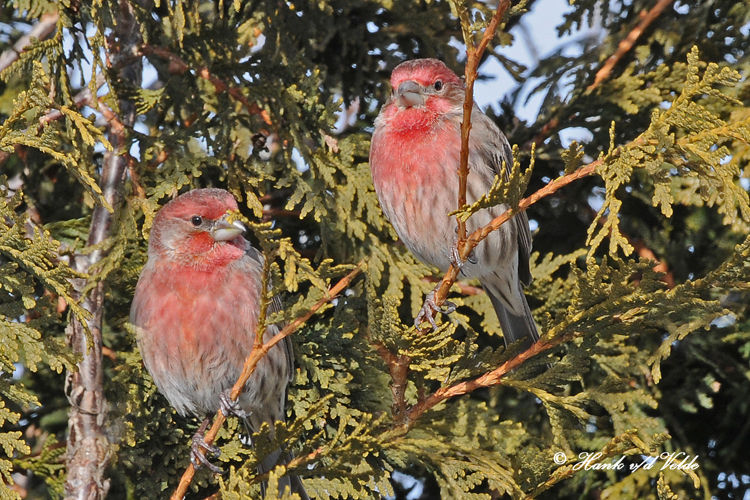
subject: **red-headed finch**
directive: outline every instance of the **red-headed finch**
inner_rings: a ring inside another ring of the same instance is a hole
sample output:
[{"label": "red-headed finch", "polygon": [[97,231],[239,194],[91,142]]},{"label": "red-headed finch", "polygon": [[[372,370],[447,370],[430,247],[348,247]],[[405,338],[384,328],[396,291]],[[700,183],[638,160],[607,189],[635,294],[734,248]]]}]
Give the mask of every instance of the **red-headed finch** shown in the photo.
[{"label": "red-headed finch", "polygon": [[[461,127],[465,89],[463,81],[443,63],[434,59],[405,61],[395,68],[391,77],[392,93],[376,118],[370,153],[370,165],[375,189],[383,211],[408,249],[424,262],[446,271],[451,263],[456,261],[457,221],[447,214],[458,208],[458,175],[461,146]],[[478,278],[494,306],[507,344],[526,338],[536,341],[539,336],[522,288],[531,282],[529,263],[531,236],[526,215],[522,211],[479,244],[461,270],[466,276]],[[469,172],[467,180],[467,199],[471,204],[489,191],[496,175],[506,175],[512,163],[512,152],[507,139],[475,103],[473,107],[469,149]],[[471,232],[485,225],[509,207],[502,205],[478,211],[467,222],[467,230]],[[435,308],[431,293],[416,322],[420,322],[429,308]]]},{"label": "red-headed finch", "polygon": [[[219,189],[196,189],[177,197],[165,205],[156,216],[151,230],[147,262],[140,275],[131,309],[130,322],[138,328],[138,343],[146,368],[163,394],[179,414],[207,417],[221,408],[224,412],[242,417],[251,431],[258,431],[264,422],[284,421],[287,384],[293,379],[293,353],[289,337],[275,345],[259,363],[236,404],[230,401],[228,395],[253,347],[258,322],[264,257],[241,236],[246,230],[240,222],[228,222],[229,212],[239,208],[230,192]],[[194,438],[191,459],[196,466],[205,465],[216,470],[204,457],[200,446],[214,452],[219,450],[206,444],[202,436],[207,420]],[[283,477],[278,484],[282,493],[285,485],[307,499],[299,477]],[[282,450],[268,456],[260,468],[263,473],[276,466]],[[266,340],[280,332],[277,325],[268,326],[264,336]]]}]

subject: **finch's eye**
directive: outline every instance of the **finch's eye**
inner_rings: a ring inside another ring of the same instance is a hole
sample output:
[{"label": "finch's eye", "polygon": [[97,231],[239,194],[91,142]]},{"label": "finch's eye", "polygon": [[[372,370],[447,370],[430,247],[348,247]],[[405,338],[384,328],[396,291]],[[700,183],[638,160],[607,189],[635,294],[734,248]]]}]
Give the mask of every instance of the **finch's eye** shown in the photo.
[{"label": "finch's eye", "polygon": [[443,84],[441,80],[437,80],[434,84],[434,87],[436,91],[440,91],[443,87]]},{"label": "finch's eye", "polygon": [[191,222],[193,226],[198,227],[202,224],[203,220],[201,216],[196,215],[191,217],[190,222]]}]

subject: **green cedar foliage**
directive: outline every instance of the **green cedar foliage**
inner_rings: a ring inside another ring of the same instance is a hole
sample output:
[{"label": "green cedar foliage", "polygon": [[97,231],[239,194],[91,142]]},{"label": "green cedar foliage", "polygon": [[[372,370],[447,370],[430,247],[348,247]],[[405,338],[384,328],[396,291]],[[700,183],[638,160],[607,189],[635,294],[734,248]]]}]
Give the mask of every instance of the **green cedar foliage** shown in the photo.
[{"label": "green cedar foliage", "polygon": [[[60,14],[52,36],[31,42],[15,63],[0,73],[0,379],[0,500],[21,498],[10,486],[16,480],[30,498],[62,498],[68,403],[62,371],[78,361],[65,347],[64,330],[72,316],[89,317],[72,297],[102,281],[105,285],[104,362],[109,424],[111,498],[169,498],[189,460],[188,444],[198,422],[175,414],[143,368],[127,315],[155,213],[169,198],[194,187],[226,187],[240,200],[241,214],[267,258],[268,302],[280,292],[285,308],[262,321],[293,321],[326,295],[326,289],[364,259],[367,272],[294,334],[297,373],[289,394],[288,423],[277,423],[272,442],[265,427],[247,446],[240,422],[231,418],[219,434],[221,477],[200,470],[187,497],[258,498],[263,480],[272,498],[286,466],[260,476],[255,467],[281,445],[298,457],[289,466],[314,498],[406,498],[404,473],[424,483],[423,498],[729,498],[749,489],[750,345],[747,315],[750,247],[747,161],[750,157],[750,93],[742,75],[748,66],[750,6],[728,0],[673,5],[663,12],[600,85],[587,91],[596,72],[655,2],[575,2],[558,29],[562,35],[602,24],[603,38],[580,37],[571,43],[584,50],[555,52],[527,70],[502,55],[503,46],[520,42],[507,33],[539,0],[517,5],[488,51],[513,74],[535,78],[532,91],[544,97],[537,120],[527,124],[512,114],[523,93],[511,92],[497,121],[514,145],[513,171],[472,207],[455,207],[460,218],[502,201],[516,208],[522,197],[598,159],[597,172],[534,204],[527,213],[539,224],[530,265],[535,281],[526,291],[547,349],[500,378],[498,383],[440,403],[412,420],[409,411],[436,391],[478,378],[516,357],[518,346],[505,349],[491,304],[472,281],[453,288],[457,311],[434,332],[416,332],[412,323],[435,274],[400,245],[377,205],[367,161],[372,120],[388,93],[387,75],[403,59],[438,56],[462,74],[456,40],[479,37],[492,11],[481,3],[396,0],[250,1],[156,0],[151,7],[134,6],[143,44],[128,57],[108,58],[121,8],[115,0],[75,1],[15,0],[0,12],[3,51],[21,34],[12,27],[32,24],[47,11]],[[137,105],[138,126],[127,130],[129,169],[122,203],[103,246],[108,255],[83,277],[67,264],[84,247],[94,205],[105,203],[98,184],[112,113],[127,98]],[[699,469],[686,473],[658,466],[630,471],[626,466],[673,451],[698,456]],[[626,456],[624,472],[576,468],[580,453],[600,453],[605,464]],[[135,89],[116,74],[141,58],[155,80]],[[104,82],[97,103],[79,109],[73,98],[85,88],[95,93]],[[563,145],[561,131],[583,127],[591,138]],[[392,376],[399,359],[409,367],[403,388]],[[353,112],[344,127],[334,128],[342,104]],[[667,276],[654,271],[651,255],[669,266]],[[393,403],[400,389],[404,393],[406,417]]]}]

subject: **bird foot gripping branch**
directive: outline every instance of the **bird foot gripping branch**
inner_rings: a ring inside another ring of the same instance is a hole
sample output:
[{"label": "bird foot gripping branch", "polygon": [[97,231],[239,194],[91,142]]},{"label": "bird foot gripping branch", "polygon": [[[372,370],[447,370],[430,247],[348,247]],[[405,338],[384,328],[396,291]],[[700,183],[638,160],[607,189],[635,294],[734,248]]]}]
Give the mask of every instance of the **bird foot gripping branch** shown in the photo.
[{"label": "bird foot gripping branch", "polygon": [[415,326],[418,330],[422,323],[426,321],[429,322],[433,329],[438,329],[434,317],[437,313],[450,314],[456,310],[456,305],[448,300],[443,303],[444,308],[438,305],[435,299],[439,285],[426,296],[423,306],[419,313],[415,319]]},{"label": "bird foot gripping branch", "polygon": [[215,456],[220,455],[221,451],[217,446],[207,443],[204,437],[204,433],[210,421],[207,417],[192,438],[192,442],[190,456],[190,460],[194,468],[198,469],[202,467],[206,467],[214,473],[218,474],[222,473],[222,469],[213,464],[207,459],[203,450]]},{"label": "bird foot gripping branch", "polygon": [[451,264],[463,274],[463,267],[466,261],[472,264],[477,264],[478,262],[475,250],[472,250],[464,261],[461,257],[461,250],[459,247],[458,239],[456,236],[454,243],[451,247],[449,254],[449,260]]},{"label": "bird foot gripping branch", "polygon": [[231,416],[243,419],[248,418],[253,412],[248,412],[242,409],[238,400],[233,400],[231,397],[231,389],[219,393],[220,409],[225,416]]}]

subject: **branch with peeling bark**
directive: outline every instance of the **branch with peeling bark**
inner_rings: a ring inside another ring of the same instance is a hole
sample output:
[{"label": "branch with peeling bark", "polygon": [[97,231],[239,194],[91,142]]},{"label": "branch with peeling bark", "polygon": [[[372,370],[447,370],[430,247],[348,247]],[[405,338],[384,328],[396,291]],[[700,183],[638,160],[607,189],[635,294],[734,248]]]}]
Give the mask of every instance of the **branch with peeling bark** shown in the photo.
[{"label": "branch with peeling bark", "polygon": [[[350,273],[343,278],[333,287],[329,289],[328,293],[311,307],[308,312],[288,324],[276,335],[262,344],[257,342],[244,364],[243,369],[237,381],[232,388],[230,395],[231,401],[237,401],[250,377],[254,372],[259,362],[268,352],[272,347],[293,333],[318,311],[321,307],[330,302],[346,289],[354,278],[361,272],[364,266],[364,262],[360,262]],[[195,467],[191,464],[186,469],[175,492],[171,495],[171,500],[182,500],[195,474]],[[206,444],[212,444],[227,418],[219,408],[213,424],[204,437]]]},{"label": "branch with peeling bark", "polygon": [[[96,500],[106,498],[110,483],[104,476],[104,472],[109,463],[111,451],[108,437],[107,406],[103,391],[102,342],[102,324],[104,300],[104,283],[100,280],[85,299],[82,306],[93,314],[86,327],[74,318],[67,329],[68,342],[74,352],[82,354],[78,372],[67,373],[66,388],[71,405],[66,460],[67,473],[65,485],[65,499]],[[117,210],[120,204],[128,161],[121,154],[127,147],[126,126],[131,127],[135,120],[135,107],[133,101],[119,100],[119,107],[123,116],[117,122],[119,127],[112,126],[115,120],[110,120],[109,141],[113,147],[113,151],[106,153],[100,181],[102,193],[109,206]],[[113,215],[103,206],[99,205],[94,209],[86,247],[94,249],[90,253],[76,256],[75,263],[76,270],[85,273],[107,255],[100,245],[112,234]],[[121,17],[117,26],[117,35],[121,42],[117,48],[127,53],[129,47],[135,46],[141,41],[131,4],[125,0],[120,0]],[[126,66],[120,69],[120,76],[136,84],[141,72],[139,67]],[[96,99],[93,94],[88,99]]]}]

